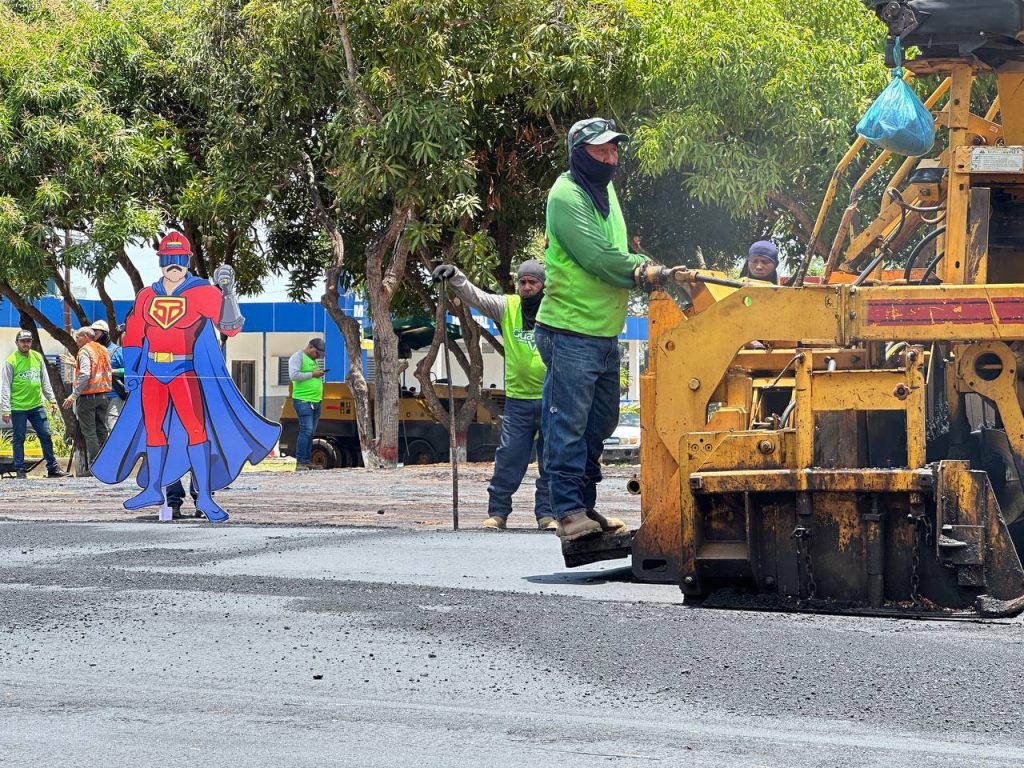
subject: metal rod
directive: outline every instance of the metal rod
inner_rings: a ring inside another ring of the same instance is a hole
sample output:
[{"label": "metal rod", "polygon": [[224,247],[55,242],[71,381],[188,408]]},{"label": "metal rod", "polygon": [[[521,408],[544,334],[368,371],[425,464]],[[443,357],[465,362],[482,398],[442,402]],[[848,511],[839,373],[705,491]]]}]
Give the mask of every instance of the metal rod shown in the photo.
[{"label": "metal rod", "polygon": [[441,279],[441,293],[438,304],[437,321],[442,332],[448,399],[450,456],[452,479],[452,500],[453,530],[457,531],[459,527],[459,495],[455,408],[446,318],[447,280]]},{"label": "metal rod", "polygon": [[871,500],[871,509],[869,513],[863,515],[863,519],[866,525],[866,559],[868,582],[868,602],[871,607],[880,607],[884,601],[885,563],[885,554],[884,527],[885,513],[879,510],[878,494],[873,494]]},{"label": "metal rod", "polygon": [[853,286],[860,286],[883,260],[886,256],[886,252],[884,249],[880,249],[878,254],[858,276],[852,283]]},{"label": "metal rod", "polygon": [[700,282],[717,285],[740,288],[749,287],[750,283],[723,278],[719,278],[697,274],[695,274],[694,279],[696,282]]}]

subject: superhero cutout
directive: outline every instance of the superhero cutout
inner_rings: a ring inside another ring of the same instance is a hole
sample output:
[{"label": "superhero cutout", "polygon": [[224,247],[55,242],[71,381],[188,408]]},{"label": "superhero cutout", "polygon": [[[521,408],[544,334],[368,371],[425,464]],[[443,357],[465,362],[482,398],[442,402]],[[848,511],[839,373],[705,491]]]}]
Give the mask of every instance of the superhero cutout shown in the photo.
[{"label": "superhero cutout", "polygon": [[142,463],[136,480],[142,491],[122,504],[128,511],[164,504],[164,489],[191,470],[198,495],[196,506],[212,523],[228,520],[228,513],[213,499],[213,492],[231,484],[247,460],[255,466],[267,456],[280,436],[280,425],[260,417],[240,394],[227,371],[217,338],[217,330],[230,337],[240,332],[244,322],[235,293],[235,277],[231,266],[221,265],[213,274],[217,287],[187,271],[191,255],[189,242],[181,232],[173,231],[162,239],[158,251],[163,278],[141,291],[128,318],[123,343],[125,389],[130,393],[121,413],[92,468],[93,475],[109,485],[125,481],[141,457]]}]

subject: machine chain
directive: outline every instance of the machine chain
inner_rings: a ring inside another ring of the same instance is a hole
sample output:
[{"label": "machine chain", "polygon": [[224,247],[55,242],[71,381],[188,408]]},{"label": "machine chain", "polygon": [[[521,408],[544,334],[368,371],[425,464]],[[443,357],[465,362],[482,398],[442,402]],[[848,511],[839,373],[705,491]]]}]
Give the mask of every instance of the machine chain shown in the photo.
[{"label": "machine chain", "polygon": [[807,593],[809,599],[815,599],[817,587],[814,577],[814,571],[810,548],[810,543],[811,531],[804,526],[798,525],[790,536],[796,541],[798,560],[803,560],[804,570],[807,580]]}]

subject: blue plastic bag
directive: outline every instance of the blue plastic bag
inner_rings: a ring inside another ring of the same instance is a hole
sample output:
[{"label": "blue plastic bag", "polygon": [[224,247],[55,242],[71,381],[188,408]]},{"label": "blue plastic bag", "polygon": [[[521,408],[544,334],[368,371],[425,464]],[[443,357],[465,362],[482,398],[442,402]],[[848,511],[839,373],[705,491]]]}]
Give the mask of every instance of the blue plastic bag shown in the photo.
[{"label": "blue plastic bag", "polygon": [[[892,69],[893,79],[868,110],[856,127],[857,133],[872,144],[900,155],[909,156],[921,156],[930,151],[935,141],[935,125],[932,116],[913,90],[902,78],[902,67]],[[897,62],[901,61],[900,39],[896,38],[894,52]]]}]

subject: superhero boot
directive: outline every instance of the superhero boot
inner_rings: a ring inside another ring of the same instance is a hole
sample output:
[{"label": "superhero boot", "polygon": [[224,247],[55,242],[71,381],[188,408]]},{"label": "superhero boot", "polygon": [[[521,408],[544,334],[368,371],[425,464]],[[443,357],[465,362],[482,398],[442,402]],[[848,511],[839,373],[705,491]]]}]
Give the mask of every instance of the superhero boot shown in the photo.
[{"label": "superhero boot", "polygon": [[195,482],[197,494],[195,501],[196,509],[203,513],[210,522],[225,522],[229,517],[228,513],[213,500],[211,484],[211,457],[209,443],[204,442],[188,446],[187,450]]},{"label": "superhero boot", "polygon": [[147,483],[141,492],[123,503],[124,508],[128,510],[135,510],[145,507],[162,505],[164,501],[164,495],[160,480],[168,449],[166,445],[146,447]]}]

